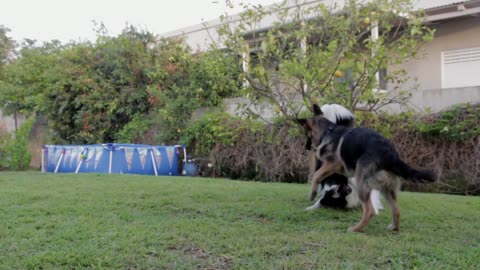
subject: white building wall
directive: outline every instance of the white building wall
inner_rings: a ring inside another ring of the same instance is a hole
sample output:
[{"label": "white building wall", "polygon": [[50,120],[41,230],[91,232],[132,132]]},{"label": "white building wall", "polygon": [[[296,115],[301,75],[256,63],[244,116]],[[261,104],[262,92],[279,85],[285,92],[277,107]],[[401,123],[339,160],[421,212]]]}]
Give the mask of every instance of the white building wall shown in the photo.
[{"label": "white building wall", "polygon": [[453,50],[463,49],[475,47],[480,47],[480,17],[466,17],[468,18],[457,19],[440,23],[436,23],[432,25],[436,30],[435,37],[431,42],[424,44],[419,52],[419,59],[412,59],[400,67],[408,71],[408,76],[412,78],[407,85],[407,88],[413,87],[417,83],[413,78],[417,79],[421,89],[425,90],[442,88],[442,52]]},{"label": "white building wall", "polygon": [[[437,112],[460,103],[480,103],[480,84],[461,88],[462,84],[452,85],[442,85],[445,70],[442,70],[442,54],[449,51],[470,48],[480,47],[480,17],[464,17],[432,24],[436,31],[434,39],[430,42],[423,45],[417,59],[412,59],[400,66],[407,71],[407,74],[410,78],[404,86],[404,90],[413,89],[418,89],[411,92],[412,96],[410,102],[413,108],[418,111],[428,111]],[[397,105],[392,105],[387,108],[391,112],[398,112],[404,110]],[[477,68],[475,71],[469,71],[480,76],[480,72]],[[388,88],[393,90],[393,85],[389,85]]]},{"label": "white building wall", "polygon": [[[15,131],[15,118],[12,116],[3,115],[2,111],[0,109],[0,130],[4,129],[7,131],[11,132]],[[17,127],[20,127],[23,123],[25,121],[25,117],[23,115],[19,114],[17,114]]]}]

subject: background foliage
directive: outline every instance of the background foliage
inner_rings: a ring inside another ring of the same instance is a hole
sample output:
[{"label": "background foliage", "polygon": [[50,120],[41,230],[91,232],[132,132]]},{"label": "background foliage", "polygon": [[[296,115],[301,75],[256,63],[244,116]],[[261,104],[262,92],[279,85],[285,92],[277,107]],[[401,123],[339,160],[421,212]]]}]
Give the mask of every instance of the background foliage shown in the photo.
[{"label": "background foliage", "polygon": [[21,113],[25,115],[41,114],[47,117],[55,142],[66,143],[132,142],[142,137],[150,124],[160,129],[151,139],[150,143],[168,143],[177,141],[195,109],[201,106],[218,106],[223,98],[238,95],[238,68],[236,60],[224,55],[219,62],[214,56],[216,52],[193,52],[179,40],[159,41],[148,31],[128,26],[116,37],[108,36],[102,24],[97,31],[98,35],[96,42],[82,42],[63,45],[55,40],[38,46],[35,41],[26,40],[19,51],[19,56],[13,59],[3,68],[0,80],[0,104],[5,114]]},{"label": "background foliage", "polygon": [[420,123],[419,127],[419,131],[424,134],[428,135],[432,137],[437,137],[441,136],[451,140],[459,141],[466,140],[480,136],[480,106],[468,104],[458,104],[449,110],[442,113],[432,114],[425,118],[425,121]]},{"label": "background foliage", "polygon": [[24,123],[19,129],[14,132],[14,134],[9,133],[4,129],[0,129],[0,170],[24,170],[29,168],[30,163],[32,156],[27,147],[29,139],[30,132],[35,118],[28,118]]}]

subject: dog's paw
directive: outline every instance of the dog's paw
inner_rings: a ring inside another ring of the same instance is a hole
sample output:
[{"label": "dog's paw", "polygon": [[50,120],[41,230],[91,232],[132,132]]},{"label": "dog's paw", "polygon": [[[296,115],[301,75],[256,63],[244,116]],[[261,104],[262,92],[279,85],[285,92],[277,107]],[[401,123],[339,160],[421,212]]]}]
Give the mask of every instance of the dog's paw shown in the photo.
[{"label": "dog's paw", "polygon": [[316,203],[304,209],[307,211],[310,211],[318,209],[324,207],[322,206],[324,205],[320,204],[320,200],[319,199]]},{"label": "dog's paw", "polygon": [[309,200],[312,201],[316,198],[317,194],[317,191],[311,191],[309,194]]},{"label": "dog's paw", "polygon": [[389,224],[387,227],[388,230],[393,231],[399,231],[399,228],[397,227],[393,224]]}]

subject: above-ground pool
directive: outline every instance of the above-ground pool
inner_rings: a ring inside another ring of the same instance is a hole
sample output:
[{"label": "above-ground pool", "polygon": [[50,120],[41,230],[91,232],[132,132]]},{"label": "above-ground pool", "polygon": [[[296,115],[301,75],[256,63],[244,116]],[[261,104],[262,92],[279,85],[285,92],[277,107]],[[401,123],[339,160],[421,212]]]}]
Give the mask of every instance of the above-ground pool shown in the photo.
[{"label": "above-ground pool", "polygon": [[105,173],[128,174],[165,175],[181,175],[179,163],[184,162],[179,156],[186,157],[186,153],[185,146],[180,145],[168,146],[159,146],[132,144],[96,144],[92,145],[42,145],[42,172],[67,173]]}]

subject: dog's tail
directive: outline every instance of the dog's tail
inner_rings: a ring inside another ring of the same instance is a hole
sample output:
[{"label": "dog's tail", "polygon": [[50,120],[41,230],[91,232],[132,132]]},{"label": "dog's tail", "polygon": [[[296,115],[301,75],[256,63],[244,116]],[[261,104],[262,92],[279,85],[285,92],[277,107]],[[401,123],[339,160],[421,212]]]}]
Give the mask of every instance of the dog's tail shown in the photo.
[{"label": "dog's tail", "polygon": [[413,168],[407,164],[399,158],[396,158],[391,164],[387,169],[397,175],[407,180],[418,183],[428,183],[436,181],[437,176],[433,171],[429,170],[418,170]]}]

